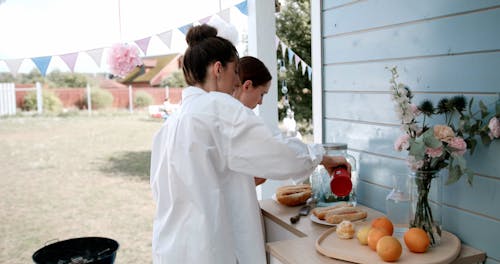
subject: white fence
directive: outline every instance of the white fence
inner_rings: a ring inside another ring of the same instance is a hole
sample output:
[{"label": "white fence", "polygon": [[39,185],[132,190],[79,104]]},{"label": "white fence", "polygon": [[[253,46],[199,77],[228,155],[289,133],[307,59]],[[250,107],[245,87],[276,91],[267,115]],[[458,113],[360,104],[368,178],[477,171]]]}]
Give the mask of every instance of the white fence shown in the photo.
[{"label": "white fence", "polygon": [[16,113],[16,104],[15,87],[14,83],[0,83],[0,116],[9,115],[15,115]]},{"label": "white fence", "polygon": [[37,94],[37,114],[41,114],[43,111],[42,88],[40,83],[36,82],[35,88],[24,88],[16,89],[14,83],[0,83],[0,116],[12,115],[16,115],[16,91],[31,91],[36,90]]}]

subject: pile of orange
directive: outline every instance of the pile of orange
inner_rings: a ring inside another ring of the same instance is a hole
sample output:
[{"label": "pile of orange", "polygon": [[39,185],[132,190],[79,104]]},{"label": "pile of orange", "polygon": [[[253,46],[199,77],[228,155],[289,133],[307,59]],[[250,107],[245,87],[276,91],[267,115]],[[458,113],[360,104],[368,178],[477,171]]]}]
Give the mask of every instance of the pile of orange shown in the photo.
[{"label": "pile of orange", "polygon": [[[389,262],[393,262],[398,260],[402,253],[402,246],[398,239],[392,236],[394,229],[393,223],[386,217],[380,217],[373,219],[369,226],[365,226],[359,229],[356,235],[359,242],[363,245],[368,245],[372,250],[376,251],[379,257],[384,261]],[[406,246],[411,252],[418,253],[425,253],[430,244],[429,238],[424,230],[420,228],[410,228],[404,235],[404,241]]]}]

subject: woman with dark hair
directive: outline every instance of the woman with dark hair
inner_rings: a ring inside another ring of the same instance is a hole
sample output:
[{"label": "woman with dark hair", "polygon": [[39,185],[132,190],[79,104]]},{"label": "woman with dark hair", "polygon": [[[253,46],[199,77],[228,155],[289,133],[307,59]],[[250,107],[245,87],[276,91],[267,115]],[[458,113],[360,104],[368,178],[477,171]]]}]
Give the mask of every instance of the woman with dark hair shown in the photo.
[{"label": "woman with dark hair", "polygon": [[261,104],[264,96],[268,93],[271,83],[272,76],[263,62],[257,58],[250,56],[247,56],[240,58],[238,69],[241,86],[239,87],[233,92],[233,96],[236,98],[246,106],[252,109]]},{"label": "woman with dark hair", "polygon": [[307,145],[299,141],[293,142],[276,138],[264,123],[248,108],[230,95],[241,85],[238,75],[238,54],[235,48],[228,40],[218,37],[215,28],[205,25],[192,27],[185,38],[189,46],[184,54],[183,71],[189,86],[182,91],[182,107],[168,118],[154,138],[151,159],[151,185],[156,211],[153,227],[153,264],[187,263],[240,264],[266,262],[263,233],[259,206],[255,197],[255,186],[252,175],[281,180],[292,178],[297,180],[307,177],[318,164],[322,164],[331,172],[333,168],[342,165],[350,167],[345,158],[325,156],[321,145]]}]

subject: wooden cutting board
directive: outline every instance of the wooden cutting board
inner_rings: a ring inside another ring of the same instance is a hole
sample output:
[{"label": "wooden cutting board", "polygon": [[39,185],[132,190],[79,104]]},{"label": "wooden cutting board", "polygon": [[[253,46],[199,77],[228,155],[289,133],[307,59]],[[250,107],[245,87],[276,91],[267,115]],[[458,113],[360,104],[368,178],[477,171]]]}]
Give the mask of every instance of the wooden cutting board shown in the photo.
[{"label": "wooden cutting board", "polygon": [[[319,253],[332,258],[358,263],[367,263],[371,264],[382,263],[388,263],[381,260],[377,253],[366,246],[360,244],[356,237],[352,239],[344,240],[338,238],[335,232],[335,227],[332,227],[319,236],[316,242],[316,249]],[[402,238],[395,236],[401,243],[403,250],[402,254],[396,263],[434,264],[449,263],[456,259],[460,251],[461,243],[457,237],[451,233],[444,231],[441,239],[441,243],[437,246],[429,249],[426,253],[419,254],[410,252],[406,247]],[[364,225],[355,225],[356,231]]]}]

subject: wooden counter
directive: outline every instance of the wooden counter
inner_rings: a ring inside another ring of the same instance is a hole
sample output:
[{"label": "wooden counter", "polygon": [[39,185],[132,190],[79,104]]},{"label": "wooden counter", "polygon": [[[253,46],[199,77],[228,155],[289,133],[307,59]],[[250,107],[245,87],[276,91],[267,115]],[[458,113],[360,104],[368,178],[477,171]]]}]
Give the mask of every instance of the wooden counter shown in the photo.
[{"label": "wooden counter", "polygon": [[[325,264],[350,263],[343,261],[334,259],[324,256],[316,251],[315,246],[316,239],[325,231],[331,227],[315,223],[311,221],[309,216],[301,217],[300,221],[293,225],[289,222],[290,217],[296,215],[300,207],[289,207],[283,206],[271,199],[259,201],[263,215],[266,234],[266,250],[268,253],[268,262],[272,264],[301,264],[305,263],[309,264]],[[482,263],[486,257],[485,253],[466,245],[462,245],[460,253],[457,259],[452,264]],[[357,205],[367,211],[370,218],[374,218],[383,214],[372,209],[359,205]]]}]

